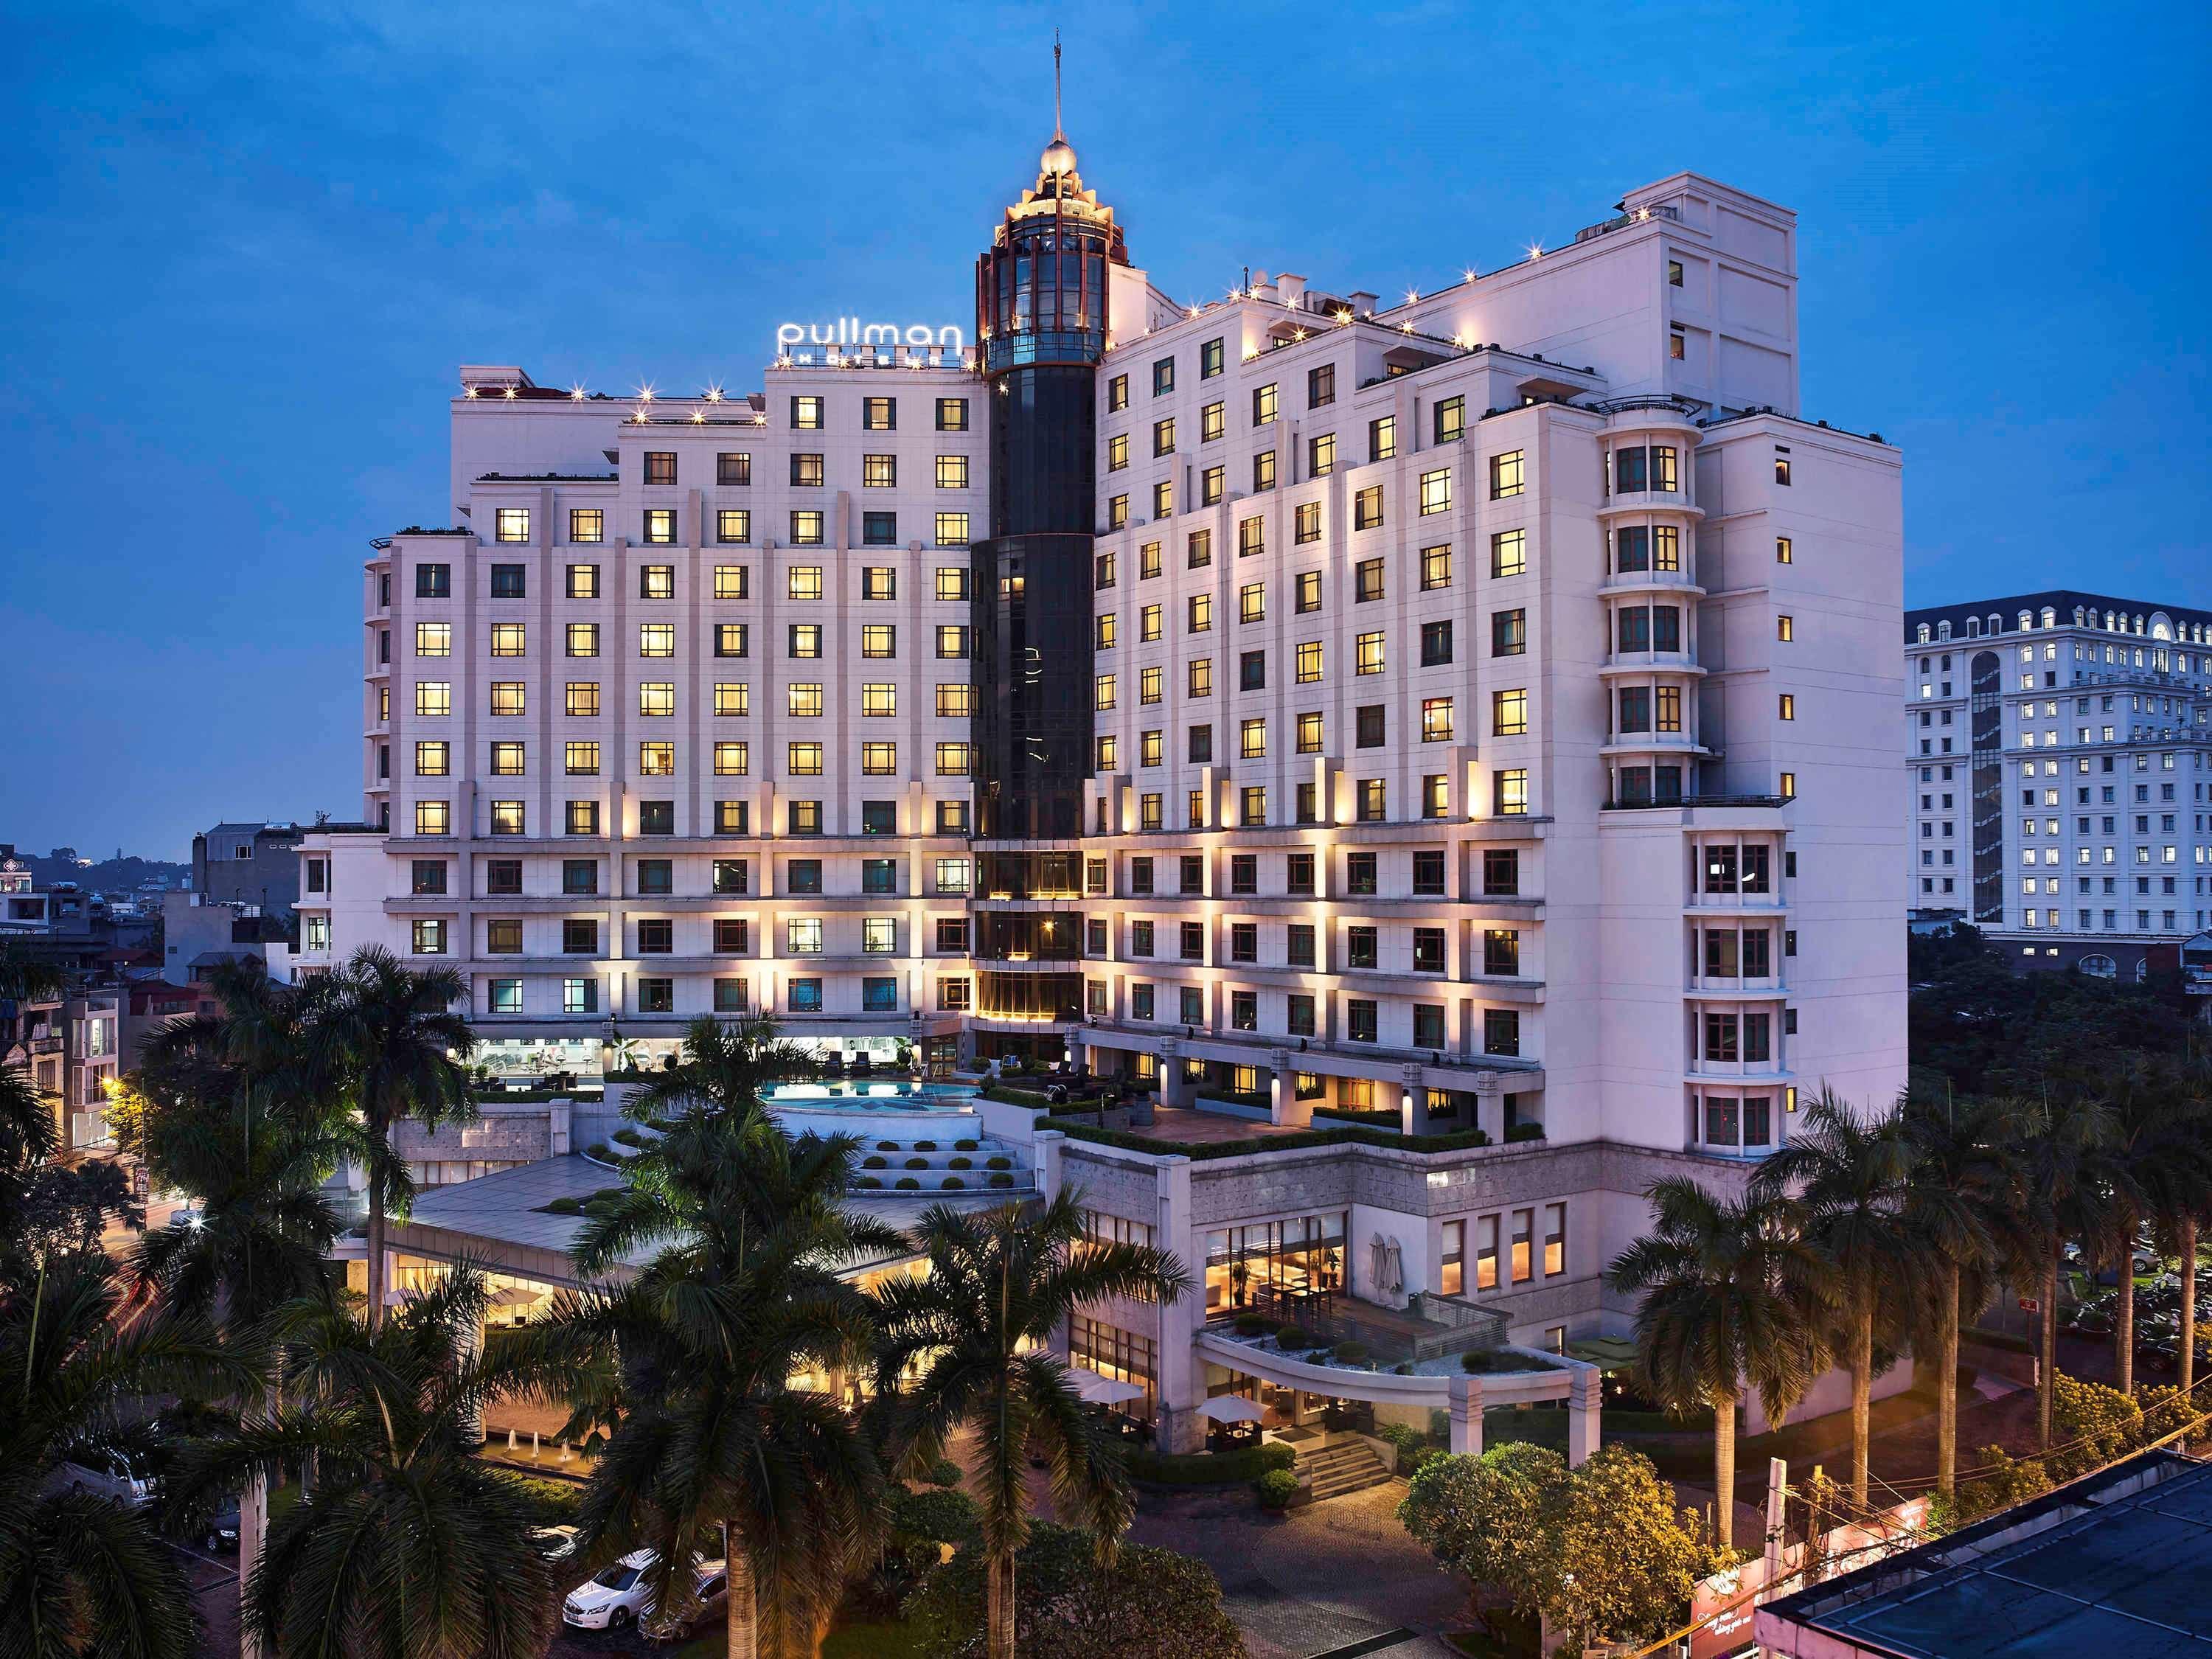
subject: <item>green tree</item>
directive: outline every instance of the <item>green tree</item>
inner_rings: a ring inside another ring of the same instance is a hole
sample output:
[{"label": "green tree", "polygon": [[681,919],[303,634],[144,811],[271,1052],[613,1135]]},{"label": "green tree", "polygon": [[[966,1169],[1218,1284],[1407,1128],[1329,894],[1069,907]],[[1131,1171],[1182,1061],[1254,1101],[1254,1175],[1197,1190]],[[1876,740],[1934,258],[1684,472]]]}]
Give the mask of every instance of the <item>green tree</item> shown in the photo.
[{"label": "green tree", "polygon": [[1544,1577],[1541,1564],[1550,1547],[1547,1517],[1569,1474],[1559,1454],[1532,1443],[1510,1442],[1478,1455],[1447,1455],[1430,1458],[1415,1472],[1397,1513],[1401,1523],[1440,1564],[1469,1579],[1475,1611],[1493,1635],[1503,1638],[1504,1633],[1492,1615],[1501,1607],[1531,1621],[1540,1616]]},{"label": "green tree", "polygon": [[2193,1370],[2195,1219],[2212,1207],[2212,1115],[2205,1109],[2203,1066],[2159,1055],[2138,1054],[2130,1057],[2107,1088],[2113,1126],[2105,1195],[2112,1221],[2107,1243],[2117,1284],[2113,1339],[2118,1382],[2123,1394],[2134,1392],[2135,1303],[2134,1253],[2142,1222],[2154,1222],[2161,1234],[2183,1243],[2185,1252],[2183,1360],[2185,1379]]},{"label": "green tree", "polygon": [[[689,1561],[727,1554],[727,1653],[748,1659],[762,1647],[805,1653],[836,1604],[846,1571],[880,1540],[886,1491],[878,1460],[851,1416],[829,1391],[791,1387],[789,1379],[865,1363],[874,1332],[870,1303],[839,1270],[907,1251],[903,1236],[842,1207],[857,1145],[850,1138],[787,1137],[753,1097],[727,1089],[710,1104],[698,1092],[626,1168],[627,1186],[586,1224],[573,1254],[588,1279],[645,1257],[629,1280],[558,1297],[545,1323],[500,1339],[515,1372],[568,1399],[579,1418],[613,1425],[577,1513],[587,1549],[658,1551],[656,1595],[676,1606],[690,1594]],[[704,1044],[696,1030],[686,1054]]]},{"label": "green tree", "polygon": [[2097,1100],[2069,1091],[2021,1102],[2015,1114],[2020,1123],[2012,1160],[2012,1209],[2018,1220],[2018,1240],[2007,1258],[2007,1277],[2017,1283],[2039,1285],[2040,1320],[2038,1395],[2039,1449],[2047,1451],[2052,1444],[2057,1298],[2063,1249],[2073,1239],[2094,1241],[2110,1219],[2101,1200],[2101,1176],[2114,1127],[2110,1112]]},{"label": "green tree", "polygon": [[189,1590],[176,1557],[155,1532],[150,1515],[73,1486],[64,1463],[96,1462],[134,1441],[145,1397],[169,1391],[227,1391],[251,1388],[255,1372],[224,1347],[206,1322],[157,1310],[126,1322],[125,1292],[104,1256],[90,1251],[54,1256],[28,1279],[0,1284],[0,1656],[83,1656],[85,1659],[190,1659],[197,1643]]},{"label": "green tree", "polygon": [[[1079,1528],[1041,1522],[1018,1553],[1016,1567],[1024,1588],[1017,1618],[1016,1644],[1024,1659],[1243,1659],[1245,1650],[1236,1626],[1222,1607],[1219,1583],[1205,1563],[1158,1547],[1126,1545],[1109,1559],[1100,1559],[1094,1537]],[[908,1615],[922,1659],[978,1659],[986,1651],[987,1586],[991,1569],[985,1549],[974,1546],[933,1571],[908,1603]]]},{"label": "green tree", "polygon": [[329,1000],[315,1014],[311,1055],[317,1068],[343,1078],[347,1101],[354,1110],[352,1150],[366,1167],[368,1180],[368,1320],[373,1327],[383,1319],[387,1297],[386,1247],[389,1217],[404,1218],[411,1206],[415,1186],[392,1142],[397,1125],[410,1117],[429,1127],[473,1116],[465,1063],[475,1045],[474,1034],[455,1005],[466,1006],[467,988],[459,974],[450,969],[414,969],[380,946],[362,949],[333,975]]},{"label": "green tree", "polygon": [[[951,1434],[964,1425],[974,1430],[988,1583],[988,1650],[992,1659],[1011,1659],[1014,1650],[1016,1557],[1030,1531],[1025,1476],[1032,1443],[1048,1457],[1056,1512],[1087,1526],[1108,1559],[1134,1509],[1116,1437],[1085,1405],[1063,1363],[1046,1351],[1080,1306],[1115,1296],[1173,1301],[1191,1290],[1191,1278],[1176,1257],[1152,1248],[1087,1239],[1078,1193],[1066,1188],[1040,1211],[1013,1204],[973,1213],[933,1205],[920,1218],[915,1235],[928,1263],[926,1276],[890,1279],[876,1292],[885,1337],[878,1373],[879,1395],[897,1397],[899,1432],[909,1469],[918,1469],[942,1456]],[[918,1364],[921,1376],[900,1391],[902,1372]]]},{"label": "green tree", "polygon": [[457,1265],[439,1285],[371,1328],[349,1294],[331,1286],[278,1308],[268,1325],[295,1386],[283,1403],[186,1450],[167,1498],[177,1513],[256,1480],[275,1484],[313,1456],[315,1486],[270,1524],[260,1559],[246,1571],[245,1626],[267,1655],[285,1659],[539,1659],[554,1632],[554,1585],[530,1538],[538,1509],[520,1483],[478,1456],[473,1425],[488,1401],[513,1385],[477,1353],[488,1297],[481,1273]]},{"label": "green tree", "polygon": [[1830,1313],[1830,1349],[1839,1353],[1851,1381],[1852,1501],[1863,1507],[1868,1498],[1872,1382],[1880,1355],[1895,1351],[1910,1334],[1915,1309],[1925,1299],[1930,1255],[1905,1212],[1914,1153],[1895,1109],[1864,1117],[1826,1088],[1802,1112],[1786,1144],[1768,1158],[1752,1179],[1747,1194],[1753,1201],[1784,1203],[1800,1235],[1821,1250],[1830,1267],[1823,1307]]},{"label": "green tree", "polygon": [[1607,1269],[1607,1281],[1615,1291],[1640,1297],[1636,1319],[1638,1377],[1650,1394],[1670,1411],[1686,1415],[1705,1407],[1713,1410],[1717,1534],[1723,1547],[1732,1545],[1737,1409],[1747,1387],[1757,1393],[1771,1421],[1778,1423],[1806,1394],[1825,1364],[1819,1315],[1829,1288],[1826,1261],[1796,1233],[1790,1208],[1774,1198],[1736,1203],[1721,1200],[1687,1177],[1656,1182],[1645,1194],[1653,1212],[1653,1231],[1623,1251]]},{"label": "green tree", "polygon": [[1987,1305],[2003,1261],[2021,1252],[2032,1239],[2011,1203],[2016,1183],[2010,1154],[2016,1114],[2004,1101],[1956,1100],[1947,1087],[1940,1096],[1909,1093],[1902,1109],[1904,1132],[1912,1156],[1904,1198],[1906,1219],[1928,1252],[1933,1273],[1923,1333],[1935,1350],[1937,1390],[1937,1490],[1948,1498],[1954,1492],[1957,1454],[1957,1388],[1960,1325]]}]

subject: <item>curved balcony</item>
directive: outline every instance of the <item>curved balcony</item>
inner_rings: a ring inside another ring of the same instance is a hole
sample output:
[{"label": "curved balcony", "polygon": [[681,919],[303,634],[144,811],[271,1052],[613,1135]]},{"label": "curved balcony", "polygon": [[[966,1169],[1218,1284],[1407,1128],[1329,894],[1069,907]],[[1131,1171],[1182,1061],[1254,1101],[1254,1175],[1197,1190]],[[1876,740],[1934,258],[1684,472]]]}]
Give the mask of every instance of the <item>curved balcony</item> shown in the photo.
[{"label": "curved balcony", "polygon": [[[1674,762],[1710,757],[1711,751],[1690,733],[1619,733],[1598,749],[1600,757],[1608,759],[1646,759],[1655,762]],[[1676,802],[1654,804],[1682,805]]]},{"label": "curved balcony", "polygon": [[1655,675],[1695,678],[1704,678],[1708,671],[1699,664],[1690,651],[1652,652],[1612,653],[1598,670],[1601,677],[1613,678],[1642,675]]},{"label": "curved balcony", "polygon": [[1662,513],[1692,521],[1701,520],[1705,515],[1703,509],[1691,503],[1686,490],[1645,489],[1642,490],[1616,490],[1601,502],[1596,510],[1601,519]]},{"label": "curved balcony", "polygon": [[1707,592],[1687,571],[1610,573],[1598,591],[1601,598],[1658,597],[1678,597],[1690,601],[1704,598]]}]

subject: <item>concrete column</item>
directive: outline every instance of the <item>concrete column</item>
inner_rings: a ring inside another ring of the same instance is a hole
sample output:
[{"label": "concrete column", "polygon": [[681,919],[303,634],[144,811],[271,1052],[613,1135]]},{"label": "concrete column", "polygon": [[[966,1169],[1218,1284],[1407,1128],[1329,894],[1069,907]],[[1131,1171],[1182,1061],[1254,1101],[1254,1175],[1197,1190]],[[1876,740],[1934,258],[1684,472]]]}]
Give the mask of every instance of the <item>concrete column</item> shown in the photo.
[{"label": "concrete column", "polygon": [[1601,1375],[1595,1366],[1579,1366],[1573,1370],[1568,1401],[1568,1461],[1571,1467],[1580,1467],[1597,1449],[1601,1443]]},{"label": "concrete column", "polygon": [[1411,1136],[1422,1133],[1425,1097],[1422,1067],[1409,1064],[1401,1068],[1401,1083],[1400,1095],[1400,1133]]},{"label": "concrete column", "polygon": [[1177,1040],[1168,1038],[1161,1040],[1159,1047],[1161,1103],[1169,1107],[1188,1108],[1193,1104],[1194,1092],[1186,1075]]},{"label": "concrete column", "polygon": [[1291,1055],[1287,1049],[1271,1049],[1268,1061],[1271,1071],[1270,1101],[1270,1121],[1274,1125],[1303,1128],[1310,1127],[1312,1115],[1310,1103],[1298,1100]]},{"label": "concrete column", "polygon": [[1476,1098],[1475,1125],[1487,1135],[1492,1144],[1502,1144],[1504,1136],[1503,1078],[1495,1071],[1480,1071],[1474,1075],[1474,1086]]},{"label": "concrete column", "polygon": [[1062,1153],[1066,1135],[1062,1131],[1045,1129],[1033,1132],[1030,1146],[1031,1159],[1040,1195],[1048,1203],[1057,1195],[1061,1182]]},{"label": "concrete column", "polygon": [[1206,1422],[1200,1409],[1206,1396],[1204,1362],[1194,1350],[1194,1340],[1206,1318],[1202,1277],[1206,1240],[1191,1223],[1190,1159],[1180,1156],[1164,1159],[1156,1170],[1155,1245],[1173,1254],[1199,1282],[1183,1297],[1159,1306],[1156,1368],[1156,1443],[1164,1452],[1188,1453],[1204,1449]]},{"label": "concrete column", "polygon": [[1483,1455],[1483,1382],[1479,1376],[1463,1375],[1449,1378],[1449,1412],[1450,1422],[1450,1451],[1455,1454]]}]

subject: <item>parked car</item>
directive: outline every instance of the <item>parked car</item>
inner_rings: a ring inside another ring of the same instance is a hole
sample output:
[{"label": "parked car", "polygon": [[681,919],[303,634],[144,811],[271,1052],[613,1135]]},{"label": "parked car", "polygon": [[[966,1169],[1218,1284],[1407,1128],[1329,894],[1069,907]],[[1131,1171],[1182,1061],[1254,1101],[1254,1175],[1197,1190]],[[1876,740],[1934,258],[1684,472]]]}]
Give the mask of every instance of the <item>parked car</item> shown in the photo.
[{"label": "parked car", "polygon": [[680,1641],[726,1619],[728,1586],[726,1561],[702,1563],[694,1581],[694,1610],[683,1615],[656,1610],[647,1614],[639,1626],[639,1635],[646,1640],[659,1643]]},{"label": "parked car", "polygon": [[647,1576],[659,1561],[657,1551],[646,1549],[632,1553],[610,1565],[569,1593],[562,1603],[562,1622],[579,1628],[625,1630],[631,1628],[647,1608],[651,1598]]},{"label": "parked car", "polygon": [[155,1485],[151,1471],[125,1452],[87,1450],[82,1462],[66,1462],[60,1466],[59,1484],[71,1493],[87,1493],[106,1498],[130,1509],[142,1508],[154,1498]]},{"label": "parked car", "polygon": [[557,1564],[572,1557],[575,1553],[578,1528],[572,1525],[557,1525],[532,1529],[531,1535],[532,1545],[541,1559],[550,1564]]}]

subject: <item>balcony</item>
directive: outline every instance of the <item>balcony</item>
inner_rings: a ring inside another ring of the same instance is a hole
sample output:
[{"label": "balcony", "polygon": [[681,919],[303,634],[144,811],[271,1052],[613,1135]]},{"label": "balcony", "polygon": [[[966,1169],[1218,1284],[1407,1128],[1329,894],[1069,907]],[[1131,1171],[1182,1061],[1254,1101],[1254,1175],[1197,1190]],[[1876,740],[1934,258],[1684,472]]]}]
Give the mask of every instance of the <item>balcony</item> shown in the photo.
[{"label": "balcony", "polygon": [[1607,802],[1602,811],[1678,811],[1682,809],[1781,808],[1793,798],[1778,795],[1695,794],[1668,801]]}]

